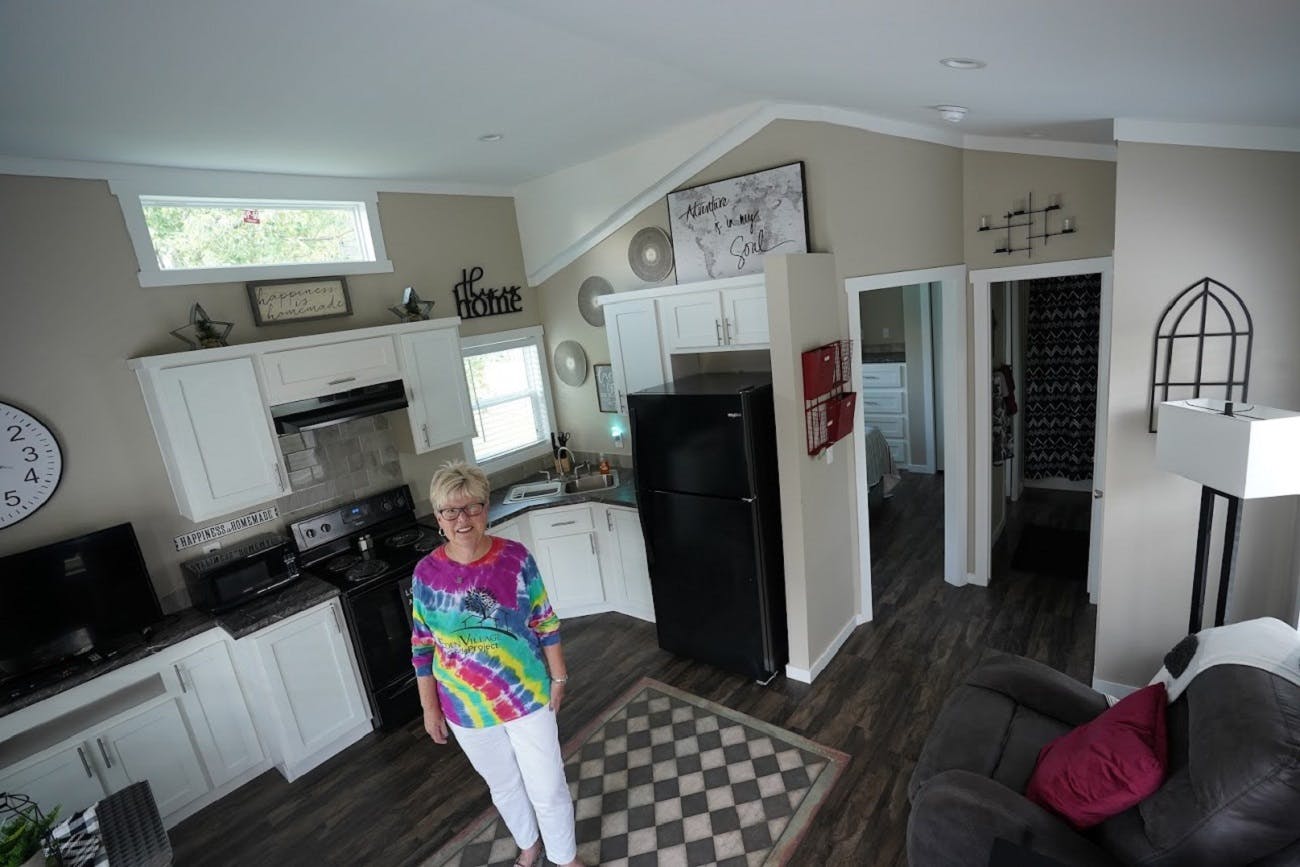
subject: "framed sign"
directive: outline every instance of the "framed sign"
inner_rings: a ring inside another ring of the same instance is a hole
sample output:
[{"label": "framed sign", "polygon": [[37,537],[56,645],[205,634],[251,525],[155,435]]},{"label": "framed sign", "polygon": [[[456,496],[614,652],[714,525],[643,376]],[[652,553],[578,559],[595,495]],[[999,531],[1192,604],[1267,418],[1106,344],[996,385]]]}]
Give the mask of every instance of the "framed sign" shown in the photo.
[{"label": "framed sign", "polygon": [[339,317],[351,315],[352,309],[345,279],[341,277],[275,280],[246,283],[255,325],[261,325]]},{"label": "framed sign", "polygon": [[607,413],[618,413],[618,401],[612,368],[611,364],[593,364],[594,377],[599,411]]},{"label": "framed sign", "polygon": [[808,252],[807,242],[808,228],[804,194],[803,163],[798,162],[754,173],[714,182],[668,194],[667,201],[677,281],[683,283],[763,272],[762,258],[767,252],[792,253]]}]

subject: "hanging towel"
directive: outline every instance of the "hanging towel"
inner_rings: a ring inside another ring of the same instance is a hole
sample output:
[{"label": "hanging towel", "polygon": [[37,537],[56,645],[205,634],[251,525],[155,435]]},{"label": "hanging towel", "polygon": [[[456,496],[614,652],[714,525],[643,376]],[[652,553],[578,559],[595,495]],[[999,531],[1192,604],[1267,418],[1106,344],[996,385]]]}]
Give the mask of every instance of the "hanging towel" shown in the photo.
[{"label": "hanging towel", "polygon": [[1172,704],[1200,671],[1218,665],[1243,665],[1262,669],[1300,686],[1300,632],[1276,618],[1264,617],[1223,626],[1205,629],[1186,639],[1168,655],[1163,666],[1152,679],[1151,683],[1164,682],[1169,700]]}]

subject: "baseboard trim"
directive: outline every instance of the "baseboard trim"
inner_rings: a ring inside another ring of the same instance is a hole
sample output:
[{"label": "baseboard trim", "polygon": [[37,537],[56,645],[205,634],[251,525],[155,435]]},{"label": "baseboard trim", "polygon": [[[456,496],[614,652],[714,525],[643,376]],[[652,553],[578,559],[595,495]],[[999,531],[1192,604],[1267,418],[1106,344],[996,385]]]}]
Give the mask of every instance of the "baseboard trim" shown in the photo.
[{"label": "baseboard trim", "polygon": [[810,670],[787,665],[786,674],[788,678],[805,683],[812,683],[830,663],[851,634],[861,623],[866,621],[859,620],[859,615],[855,615],[847,621],[830,644],[814,662]]},{"label": "baseboard trim", "polygon": [[359,724],[326,747],[293,763],[286,762],[276,767],[290,784],[308,772],[349,747],[374,730],[373,722],[368,717],[364,723]]},{"label": "baseboard trim", "polygon": [[796,681],[807,684],[811,684],[812,680],[812,675],[808,670],[787,664],[785,672],[787,679]]},{"label": "baseboard trim", "polygon": [[1093,689],[1104,694],[1118,698],[1122,698],[1138,690],[1140,687],[1094,678],[1092,682]]}]

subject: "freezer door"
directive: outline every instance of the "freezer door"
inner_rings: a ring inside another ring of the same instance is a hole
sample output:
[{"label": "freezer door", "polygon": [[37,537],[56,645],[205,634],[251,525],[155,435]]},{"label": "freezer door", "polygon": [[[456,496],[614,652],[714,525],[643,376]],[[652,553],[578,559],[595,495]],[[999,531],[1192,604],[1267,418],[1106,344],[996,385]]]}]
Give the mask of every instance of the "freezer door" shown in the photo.
[{"label": "freezer door", "polygon": [[754,505],[740,500],[651,491],[639,502],[649,558],[653,599],[660,646],[666,650],[764,681],[777,671],[766,585],[760,574]]},{"label": "freezer door", "polygon": [[745,417],[739,396],[656,394],[649,395],[633,394],[628,397],[634,461],[639,489],[689,493],[734,498],[753,496],[745,445]]}]

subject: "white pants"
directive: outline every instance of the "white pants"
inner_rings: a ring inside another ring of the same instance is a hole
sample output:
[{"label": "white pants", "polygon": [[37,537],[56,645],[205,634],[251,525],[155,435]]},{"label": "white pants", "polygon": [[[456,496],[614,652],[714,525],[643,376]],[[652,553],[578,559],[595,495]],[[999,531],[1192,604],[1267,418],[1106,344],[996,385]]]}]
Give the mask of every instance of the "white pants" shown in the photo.
[{"label": "white pants", "polygon": [[565,777],[555,716],[549,708],[543,708],[524,717],[486,728],[466,728],[450,725],[456,739],[472,764],[488,785],[492,800],[519,847],[526,850],[541,836],[549,861],[563,865],[576,858],[574,809]]}]

